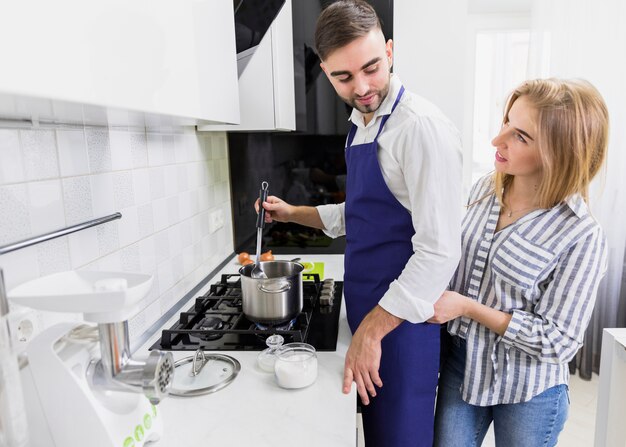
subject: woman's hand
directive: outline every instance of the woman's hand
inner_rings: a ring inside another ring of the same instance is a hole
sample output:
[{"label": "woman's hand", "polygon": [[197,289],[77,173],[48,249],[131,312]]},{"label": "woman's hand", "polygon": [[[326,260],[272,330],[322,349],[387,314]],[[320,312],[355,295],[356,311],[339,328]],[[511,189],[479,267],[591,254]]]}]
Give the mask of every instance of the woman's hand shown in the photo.
[{"label": "woman's hand", "polygon": [[471,299],[456,292],[450,291],[444,291],[440,298],[435,302],[434,307],[435,314],[433,316],[428,322],[442,324],[461,316],[466,316],[468,307],[471,303]]}]

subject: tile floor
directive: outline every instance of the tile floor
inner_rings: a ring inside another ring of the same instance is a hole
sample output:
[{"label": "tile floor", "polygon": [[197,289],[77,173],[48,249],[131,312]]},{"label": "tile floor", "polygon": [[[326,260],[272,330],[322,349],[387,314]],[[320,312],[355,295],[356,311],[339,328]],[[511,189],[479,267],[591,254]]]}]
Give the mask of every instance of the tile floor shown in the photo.
[{"label": "tile floor", "polygon": [[[577,374],[570,377],[570,412],[563,431],[560,435],[557,446],[562,447],[589,447],[594,445],[594,436],[599,376],[594,373],[591,381],[582,380]],[[495,443],[493,435],[493,430],[491,427],[483,443],[483,447],[495,447]]]}]

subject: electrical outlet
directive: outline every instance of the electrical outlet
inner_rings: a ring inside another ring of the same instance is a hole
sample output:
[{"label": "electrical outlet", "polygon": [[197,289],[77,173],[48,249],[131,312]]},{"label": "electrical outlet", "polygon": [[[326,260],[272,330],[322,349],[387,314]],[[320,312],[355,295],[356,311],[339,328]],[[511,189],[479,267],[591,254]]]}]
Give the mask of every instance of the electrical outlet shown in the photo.
[{"label": "electrical outlet", "polygon": [[14,346],[18,352],[22,351],[29,342],[42,330],[44,325],[41,313],[35,310],[25,307],[14,305],[12,305],[9,315],[9,325]]}]

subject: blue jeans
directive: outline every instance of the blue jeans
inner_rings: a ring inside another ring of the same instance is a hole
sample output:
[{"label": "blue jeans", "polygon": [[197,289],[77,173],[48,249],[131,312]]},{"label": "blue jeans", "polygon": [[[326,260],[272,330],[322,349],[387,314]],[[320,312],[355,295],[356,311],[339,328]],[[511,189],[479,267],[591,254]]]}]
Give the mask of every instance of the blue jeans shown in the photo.
[{"label": "blue jeans", "polygon": [[482,407],[466,403],[461,397],[460,388],[463,381],[466,351],[465,340],[453,336],[451,348],[441,373],[438,392],[435,420],[435,446],[446,447],[465,447],[480,446],[493,420],[496,445],[506,447],[522,447],[555,446],[559,435],[567,418],[569,403],[567,385],[554,386],[526,402],[513,404],[504,404]]}]

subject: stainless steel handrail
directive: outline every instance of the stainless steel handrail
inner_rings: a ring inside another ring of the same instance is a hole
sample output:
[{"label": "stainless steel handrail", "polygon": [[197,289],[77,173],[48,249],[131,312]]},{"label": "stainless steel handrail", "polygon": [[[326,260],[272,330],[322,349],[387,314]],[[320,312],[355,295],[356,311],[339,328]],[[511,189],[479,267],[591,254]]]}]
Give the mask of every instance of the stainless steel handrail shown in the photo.
[{"label": "stainless steel handrail", "polygon": [[30,238],[0,247],[0,255],[6,254],[16,250],[24,248],[43,242],[92,227],[118,219],[122,217],[121,213],[118,212],[113,214],[88,221],[54,231]]}]

